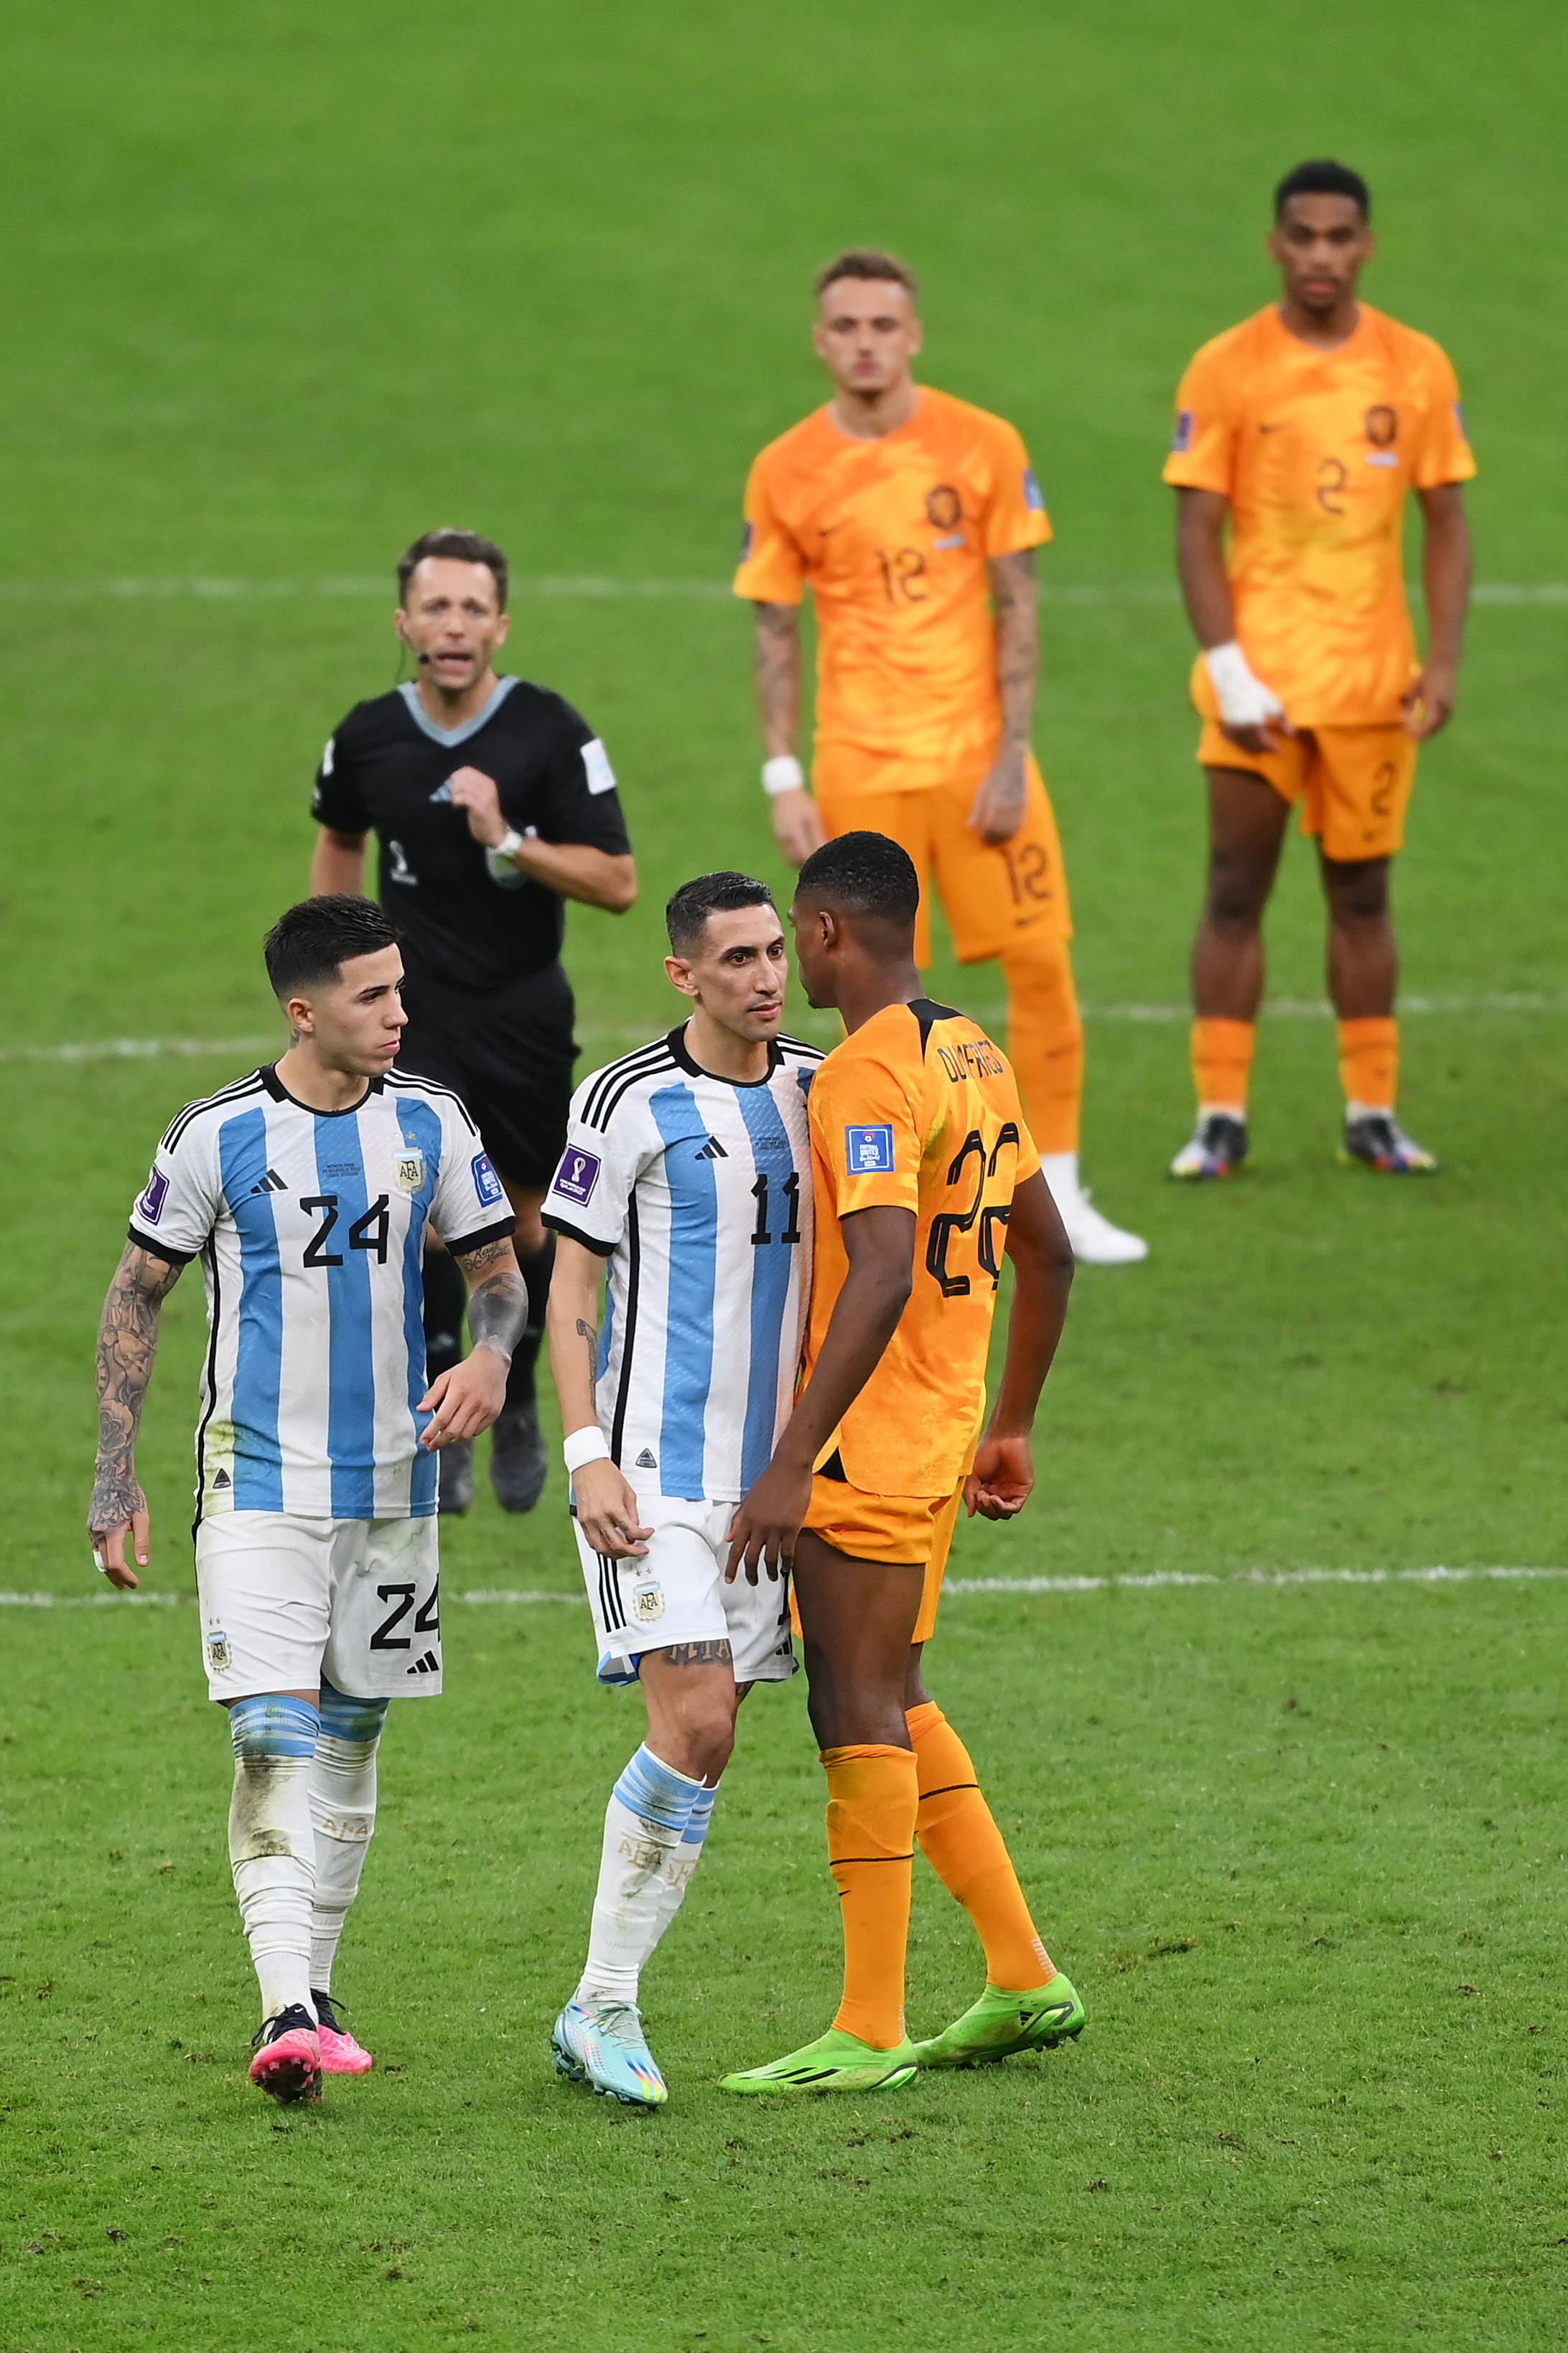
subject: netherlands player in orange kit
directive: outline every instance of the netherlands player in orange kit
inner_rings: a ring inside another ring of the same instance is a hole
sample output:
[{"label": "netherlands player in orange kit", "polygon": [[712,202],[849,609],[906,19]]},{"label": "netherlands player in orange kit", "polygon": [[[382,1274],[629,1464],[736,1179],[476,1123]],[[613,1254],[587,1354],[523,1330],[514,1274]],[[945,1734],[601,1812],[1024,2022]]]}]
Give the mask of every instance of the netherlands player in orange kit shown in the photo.
[{"label": "netherlands player in orange kit", "polygon": [[[1329,919],[1328,971],[1346,1105],[1342,1159],[1387,1173],[1429,1172],[1437,1163],[1397,1123],[1396,947],[1388,900],[1390,860],[1401,846],[1418,746],[1451,717],[1471,568],[1461,484],[1474,474],[1453,369],[1438,344],[1357,301],[1358,273],[1374,251],[1365,182],[1339,163],[1305,163],[1279,185],[1269,251],[1281,269],[1284,299],[1202,348],[1183,380],[1166,480],[1178,489],[1178,563],[1188,612],[1202,649],[1193,675],[1212,823],[1209,889],[1193,956],[1197,1131],[1171,1166],[1178,1178],[1225,1177],[1246,1158],[1247,1090],[1263,978],[1261,928],[1291,805],[1301,803],[1303,830],[1316,836]],[[1403,583],[1403,512],[1411,489],[1423,507],[1428,649],[1420,660]]]},{"label": "netherlands player in orange kit", "polygon": [[[814,1072],[808,1102],[816,1215],[812,1300],[801,1392],[766,1471],[753,1482],[732,1524],[729,1573],[791,1561],[809,1681],[809,1712],[827,1777],[829,1864],[840,1894],[845,1942],[844,1999],[829,2032],[781,2061],[723,2078],[723,2088],[742,2094],[897,2089],[921,2067],[971,2066],[1077,2036],[1085,2018],[1077,1992],[1047,1957],[963,1744],[924,1687],[920,1671],[959,1505],[994,1520],[1016,1515],[1034,1485],[1028,1433],[1067,1310],[1073,1256],[1030,1137],[1009,1063],[973,1019],[923,997],[914,952],[920,880],[906,852],[885,836],[857,830],[818,849],[804,863],[792,912],[799,971],[812,1004],[837,1008],[848,1036]],[[904,2023],[904,1974],[916,1839],[942,1882],[969,1912],[984,1947],[988,1983],[971,2010],[930,2042],[910,2042]],[[1002,1388],[983,1436],[987,1354],[1003,1250],[1016,1277]]]},{"label": "netherlands player in orange kit", "polygon": [[[1000,959],[1010,998],[1008,1044],[1051,1188],[1079,1258],[1093,1263],[1129,1263],[1147,1255],[1144,1242],[1108,1223],[1080,1187],[1078,1154],[1084,1042],[1070,964],[1071,917],[1055,818],[1029,744],[1037,669],[1035,551],[1052,533],[1022,438],[1004,419],[914,381],[910,364],[922,345],[914,279],[901,262],[881,252],[851,251],[820,273],[815,345],[836,384],[834,399],[761,452],[747,485],[744,547],[734,589],[756,607],[758,693],[768,756],[763,773],[781,847],[796,866],[823,840],[852,828],[878,830],[902,843],[926,885],[933,871],[961,962]],[[813,797],[795,754],[803,676],[798,608],[811,589],[819,640]],[[922,902],[917,955],[929,963],[929,926]]]}]

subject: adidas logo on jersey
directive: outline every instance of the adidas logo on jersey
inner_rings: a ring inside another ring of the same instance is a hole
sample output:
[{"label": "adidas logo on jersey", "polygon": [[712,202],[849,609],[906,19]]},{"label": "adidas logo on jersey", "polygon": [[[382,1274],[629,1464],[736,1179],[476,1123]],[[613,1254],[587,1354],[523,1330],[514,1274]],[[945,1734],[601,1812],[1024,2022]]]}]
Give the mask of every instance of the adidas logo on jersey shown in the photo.
[{"label": "adidas logo on jersey", "polygon": [[251,1188],[252,1197],[257,1194],[276,1192],[288,1189],[286,1181],[274,1171],[269,1168],[263,1179]]},{"label": "adidas logo on jersey", "polygon": [[420,1675],[439,1672],[439,1662],[433,1651],[427,1651],[405,1671],[408,1675]]},{"label": "adidas logo on jersey", "polygon": [[657,1459],[650,1450],[645,1446],[636,1459],[636,1467],[649,1469],[658,1469]]},{"label": "adidas logo on jersey", "polygon": [[714,1161],[729,1156],[725,1149],[715,1136],[710,1135],[707,1145],[697,1152],[695,1156],[700,1160]]}]

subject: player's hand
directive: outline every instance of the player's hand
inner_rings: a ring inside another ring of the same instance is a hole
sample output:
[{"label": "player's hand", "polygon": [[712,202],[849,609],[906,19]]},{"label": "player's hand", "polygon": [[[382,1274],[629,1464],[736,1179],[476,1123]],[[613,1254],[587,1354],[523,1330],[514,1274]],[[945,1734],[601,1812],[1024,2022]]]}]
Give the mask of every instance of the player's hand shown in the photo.
[{"label": "player's hand", "polygon": [[1019,744],[1005,744],[976,793],[967,823],[987,845],[999,847],[1016,837],[1025,820],[1027,795],[1026,747]]},{"label": "player's hand", "polygon": [[738,1508],[730,1531],[730,1549],[723,1579],[732,1583],[743,1564],[748,1583],[757,1585],[761,1567],[774,1580],[792,1566],[795,1545],[811,1502],[812,1474],[809,1463],[801,1469],[775,1459],[757,1478]]},{"label": "player's hand", "polygon": [[639,1510],[636,1493],[615,1463],[602,1456],[584,1465],[571,1475],[577,1525],[593,1550],[613,1559],[646,1556],[653,1528],[639,1524]]},{"label": "player's hand", "polygon": [[140,1579],[125,1558],[126,1537],[130,1536],[136,1565],[145,1569],[150,1561],[150,1515],[144,1493],[133,1477],[128,1482],[100,1471],[87,1523],[95,1557],[110,1583],[121,1590],[137,1590]]},{"label": "player's hand", "polygon": [[456,770],[447,782],[452,804],[467,812],[470,836],[485,849],[499,847],[510,828],[500,808],[498,785],[490,776],[470,765]]},{"label": "player's hand", "polygon": [[774,838],[786,860],[798,869],[826,839],[817,803],[805,789],[780,793],[773,797],[771,805]]},{"label": "player's hand", "polygon": [[482,1341],[457,1366],[436,1377],[416,1409],[434,1417],[419,1440],[427,1451],[436,1451],[447,1445],[475,1437],[492,1425],[504,1407],[510,1357]]},{"label": "player's hand", "polygon": [[968,1515],[1003,1521],[1016,1515],[1026,1504],[1035,1483],[1032,1453],[1028,1439],[1023,1436],[985,1436],[981,1440],[973,1469],[965,1482],[964,1499]]},{"label": "player's hand", "polygon": [[1452,716],[1456,701],[1456,673],[1451,668],[1429,663],[1420,673],[1402,700],[1405,730],[1415,742],[1423,742],[1444,727]]},{"label": "player's hand", "polygon": [[1236,725],[1221,723],[1221,732],[1226,739],[1241,749],[1257,755],[1276,756],[1285,749],[1286,740],[1296,731],[1282,718],[1259,724]]}]

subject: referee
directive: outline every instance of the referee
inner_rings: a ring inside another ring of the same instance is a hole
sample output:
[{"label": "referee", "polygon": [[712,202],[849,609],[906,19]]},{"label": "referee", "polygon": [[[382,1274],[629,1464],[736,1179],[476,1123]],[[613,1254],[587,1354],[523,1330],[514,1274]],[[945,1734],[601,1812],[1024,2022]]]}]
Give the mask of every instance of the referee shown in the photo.
[{"label": "referee", "polygon": [[[416,680],[355,706],[328,744],[316,781],[312,812],[321,828],[310,876],[312,894],[363,893],[367,835],[379,840],[378,898],[397,926],[405,968],[406,1023],[398,1067],[453,1088],[471,1113],[516,1213],[515,1250],[529,1290],[528,1326],[513,1355],[505,1406],[493,1429],[492,1484],[504,1510],[528,1512],[542,1493],[547,1461],[536,1411],[535,1370],[555,1242],[541,1224],[540,1208],[564,1142],[574,1060],[573,995],[561,962],[566,898],[620,913],[635,903],[637,879],[610,765],[602,743],[563,697],[493,668],[509,632],[507,558],[497,545],[474,533],[445,528],[417,538],[398,561],[397,635],[416,658]],[[456,1262],[437,1244],[425,1260],[425,1323],[430,1378],[459,1361],[465,1291]],[[473,1492],[471,1442],[442,1452],[441,1511],[465,1511]]]}]

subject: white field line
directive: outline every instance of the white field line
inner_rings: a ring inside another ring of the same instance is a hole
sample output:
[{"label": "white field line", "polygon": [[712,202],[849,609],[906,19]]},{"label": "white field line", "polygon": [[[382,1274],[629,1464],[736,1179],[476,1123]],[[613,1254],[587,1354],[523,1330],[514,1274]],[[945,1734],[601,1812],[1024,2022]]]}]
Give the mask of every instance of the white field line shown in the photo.
[{"label": "white field line", "polygon": [[[0,1048],[0,1063],[69,1064],[116,1060],[236,1058],[282,1051],[282,1041],[276,1034],[226,1039],[127,1039]],[[1397,1010],[1403,1016],[1568,1012],[1568,990],[1539,992],[1492,992],[1400,997]],[[1081,1007],[1086,1019],[1121,1023],[1175,1023],[1192,1019],[1191,1005],[1173,1001]],[[1265,1018],[1330,1019],[1334,1010],[1326,1000],[1285,999],[1268,1000],[1262,1008]],[[647,1037],[646,1024],[589,1033],[637,1044]],[[832,1017],[805,1015],[799,1018],[797,1027],[828,1035],[834,1027]],[[1005,1020],[1005,1006],[984,1003],[968,1008],[978,1020]]]},{"label": "white field line", "polygon": [[[378,575],[342,575],[305,579],[205,575],[163,577],[121,576],[98,581],[63,584],[63,593],[75,597],[162,601],[188,600],[221,603],[307,599],[368,600],[389,603],[394,590],[390,578]],[[549,575],[514,577],[512,593],[524,598],[730,602],[732,593],[727,579]],[[1070,605],[1131,604],[1173,606],[1178,599],[1174,582],[1059,583],[1046,580],[1039,590],[1045,601]],[[1568,583],[1480,583],[1472,591],[1476,604],[1510,607],[1568,607]],[[62,585],[0,579],[0,602],[53,601],[62,593]],[[1413,602],[1421,600],[1420,583],[1408,583]]]},{"label": "white field line", "polygon": [[[1281,1571],[1254,1569],[1226,1576],[1200,1573],[1165,1572],[1124,1576],[1006,1578],[947,1578],[943,1597],[978,1595],[1032,1595],[1177,1588],[1290,1588],[1317,1586],[1378,1586],[1406,1584],[1429,1587],[1474,1581],[1523,1582],[1568,1578],[1568,1567],[1453,1567],[1437,1566],[1413,1569],[1351,1569],[1309,1568]],[[130,1606],[170,1607],[195,1603],[194,1594],[119,1593],[102,1590],[80,1595],[0,1591],[0,1606],[39,1609]],[[448,1593],[445,1599],[456,1604],[522,1606],[552,1605],[586,1606],[586,1597],[579,1592],[495,1588]]]}]

